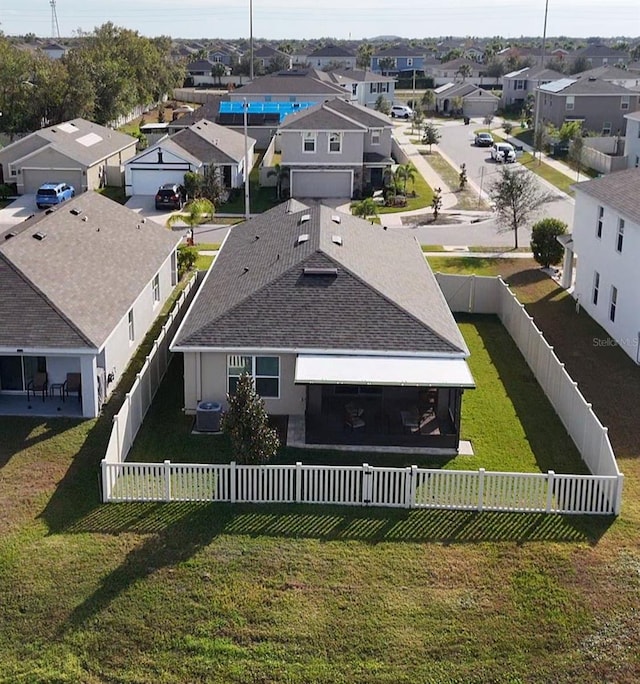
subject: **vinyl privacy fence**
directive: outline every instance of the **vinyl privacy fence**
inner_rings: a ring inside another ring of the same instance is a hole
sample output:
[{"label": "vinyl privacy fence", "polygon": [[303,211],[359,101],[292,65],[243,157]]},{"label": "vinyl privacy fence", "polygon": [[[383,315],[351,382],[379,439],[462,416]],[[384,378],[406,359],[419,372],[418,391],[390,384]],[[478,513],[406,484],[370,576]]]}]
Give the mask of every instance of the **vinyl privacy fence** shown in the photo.
[{"label": "vinyl privacy fence", "polygon": [[195,464],[108,463],[103,460],[102,467],[104,502],[172,502],[285,503],[438,509],[612,515],[619,506],[617,478],[609,476],[585,476],[556,474],[487,472],[483,469],[476,471],[453,471],[433,469],[372,467],[367,464],[359,466],[286,465],[247,466],[234,463],[209,465]]}]

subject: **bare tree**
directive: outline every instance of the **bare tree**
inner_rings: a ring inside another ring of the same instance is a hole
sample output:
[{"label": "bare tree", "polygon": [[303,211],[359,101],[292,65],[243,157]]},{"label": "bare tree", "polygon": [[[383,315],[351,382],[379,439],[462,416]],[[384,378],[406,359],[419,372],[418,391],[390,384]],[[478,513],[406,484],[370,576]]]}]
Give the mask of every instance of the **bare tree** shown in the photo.
[{"label": "bare tree", "polygon": [[490,196],[494,204],[498,217],[504,224],[504,230],[512,230],[514,234],[514,247],[518,249],[518,230],[526,226],[543,204],[553,199],[553,195],[541,189],[530,171],[523,170],[512,170],[505,166],[500,169],[498,180],[494,182],[490,190]]}]

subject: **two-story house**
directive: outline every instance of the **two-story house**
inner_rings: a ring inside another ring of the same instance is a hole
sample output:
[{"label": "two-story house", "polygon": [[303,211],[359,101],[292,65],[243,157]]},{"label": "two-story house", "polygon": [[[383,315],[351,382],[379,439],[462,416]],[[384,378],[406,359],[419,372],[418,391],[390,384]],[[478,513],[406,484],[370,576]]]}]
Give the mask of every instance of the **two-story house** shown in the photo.
[{"label": "two-story house", "polygon": [[617,49],[601,44],[590,44],[583,48],[576,51],[574,55],[576,59],[583,58],[592,68],[607,65],[616,65],[620,66],[626,64],[628,57],[627,53],[623,50]]},{"label": "two-story house", "polygon": [[614,65],[606,65],[597,67],[573,75],[573,78],[579,78],[584,79],[595,78],[622,86],[626,88],[640,92],[640,73]]},{"label": "two-story house", "polygon": [[310,53],[307,57],[307,61],[313,68],[322,69],[331,68],[352,69],[356,69],[356,55],[340,46],[330,44],[319,48]]},{"label": "two-story house", "polygon": [[564,78],[539,86],[540,96],[538,100],[541,121],[551,123],[559,129],[565,121],[581,121],[583,130],[595,132],[604,135],[615,135],[623,132],[625,128],[625,114],[638,110],[640,96],[631,90],[607,81],[593,78],[584,79],[570,78]]},{"label": "two-story house", "polygon": [[355,69],[333,70],[329,74],[333,82],[345,88],[351,95],[353,101],[365,107],[374,108],[379,97],[384,97],[388,102],[393,103],[395,96],[395,79],[375,72]]},{"label": "two-story house", "polygon": [[505,74],[502,78],[503,83],[502,100],[502,106],[524,105],[529,95],[534,93],[536,88],[547,83],[561,79],[565,77],[562,73],[549,69],[537,67],[527,67]]},{"label": "two-story house", "polygon": [[290,55],[267,45],[263,45],[259,48],[254,50],[253,57],[264,70],[268,71],[273,68],[273,66],[276,62],[280,67],[284,66],[288,69],[292,69],[292,59]]},{"label": "two-story house", "polygon": [[640,111],[625,115],[626,127],[624,155],[627,159],[628,168],[636,168],[640,167]]},{"label": "two-story house", "polygon": [[462,82],[471,83],[475,85],[480,85],[484,82],[489,83],[494,83],[496,79],[490,79],[484,76],[484,66],[472,60],[461,58],[457,58],[425,69],[427,74],[432,76],[436,87],[453,82]]},{"label": "two-story house", "polygon": [[382,187],[384,171],[394,162],[391,157],[392,141],[392,124],[388,117],[375,111],[336,98],[287,117],[279,130],[281,157],[281,165],[289,170],[290,195],[297,198],[346,198],[359,194],[368,186],[375,188]]},{"label": "two-story house", "polygon": [[602,326],[610,337],[594,338],[594,345],[605,346],[619,345],[635,362],[640,364],[640,307],[637,302],[640,291],[640,274],[637,265],[640,248],[640,169],[632,168],[575,185],[575,207],[571,249],[577,257],[573,295],[594,320]]},{"label": "two-story house", "polygon": [[371,70],[386,75],[396,76],[404,71],[423,70],[425,58],[424,50],[413,48],[403,44],[390,47],[375,53],[371,58]]},{"label": "two-story house", "polygon": [[337,97],[352,99],[351,95],[341,86],[333,82],[329,74],[312,68],[307,69],[291,70],[277,72],[263,76],[229,93],[229,101],[242,103],[245,99],[250,102],[276,102],[305,103],[312,102],[317,103]]}]

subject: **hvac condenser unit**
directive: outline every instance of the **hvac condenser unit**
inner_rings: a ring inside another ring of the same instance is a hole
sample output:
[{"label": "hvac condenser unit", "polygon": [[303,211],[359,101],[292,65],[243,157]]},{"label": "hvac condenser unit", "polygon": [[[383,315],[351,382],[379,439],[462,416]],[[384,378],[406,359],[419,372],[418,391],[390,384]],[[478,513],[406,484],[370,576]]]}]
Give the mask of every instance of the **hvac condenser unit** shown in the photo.
[{"label": "hvac condenser unit", "polygon": [[221,404],[217,402],[202,401],[197,405],[196,416],[196,431],[201,432],[220,432],[220,422],[222,410]]}]

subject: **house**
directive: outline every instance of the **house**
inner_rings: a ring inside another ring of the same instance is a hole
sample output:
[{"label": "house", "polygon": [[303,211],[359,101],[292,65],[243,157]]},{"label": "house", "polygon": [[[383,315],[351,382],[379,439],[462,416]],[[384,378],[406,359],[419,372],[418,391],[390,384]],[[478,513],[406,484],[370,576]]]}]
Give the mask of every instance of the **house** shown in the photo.
[{"label": "house", "polygon": [[[226,189],[243,187],[245,176],[245,142],[244,135],[228,128],[204,119],[170,137],[166,137],[137,155],[125,164],[125,189],[127,195],[155,195],[159,187],[166,183],[184,184],[184,173],[191,172],[202,174],[209,169],[214,169],[218,172],[221,185]],[[247,155],[252,165],[256,140],[247,138]]]},{"label": "house", "polygon": [[169,348],[184,355],[185,412],[195,414],[200,401],[219,401],[225,408],[242,372],[250,373],[270,415],[288,416],[289,429],[299,429],[305,443],[411,445],[456,451],[460,432],[462,393],[475,385],[467,365],[468,349],[416,240],[406,232],[390,231],[322,205],[310,206],[292,199],[231,230]]},{"label": "house", "polygon": [[547,83],[565,78],[565,75],[560,72],[550,69],[538,67],[526,67],[506,74],[502,77],[503,85],[501,106],[524,106],[529,96],[534,96],[535,90],[538,86],[543,85]]},{"label": "house", "polygon": [[[481,88],[471,83],[449,83],[434,89],[436,111],[445,114],[461,114],[466,117],[482,117],[495,114],[500,104],[500,98],[489,91]],[[461,101],[461,111],[455,107],[455,101]]]},{"label": "house", "polygon": [[[636,363],[640,363],[640,308],[638,304],[640,281],[637,263],[640,250],[640,169],[634,167],[575,185],[575,205],[573,230],[565,255],[565,268],[570,272],[573,254],[577,257],[573,296],[591,317],[605,329],[612,338],[594,339],[594,344],[600,346],[619,345]],[[563,283],[567,287],[570,281],[568,276]]]},{"label": "house", "polygon": [[187,81],[193,86],[207,86],[216,84],[219,80],[211,74],[216,63],[208,59],[199,59],[188,63],[186,67],[187,77]]},{"label": "house", "polygon": [[345,198],[360,194],[368,186],[375,188],[382,187],[384,171],[392,164],[392,123],[387,116],[366,108],[337,99],[333,99],[287,117],[278,132],[281,155],[281,165],[290,171],[290,193],[292,197],[317,198]]},{"label": "house", "polygon": [[352,101],[366,107],[374,108],[379,97],[383,96],[388,102],[393,103],[395,98],[395,78],[369,71],[355,69],[337,69],[330,72],[332,81],[346,89],[351,95]]},{"label": "house", "polygon": [[574,55],[576,59],[583,59],[593,68],[608,65],[624,65],[629,61],[627,53],[623,50],[617,49],[601,44],[590,44],[583,48],[576,51]]},{"label": "house", "polygon": [[542,121],[560,128],[565,121],[581,121],[583,130],[596,132],[605,135],[618,134],[625,129],[624,115],[637,110],[639,106],[639,95],[621,86],[594,78],[582,79],[565,77],[561,79],[544,84],[539,87],[540,95],[538,102]]},{"label": "house", "polygon": [[624,155],[627,159],[628,168],[636,168],[640,167],[640,111],[625,115],[626,127]]},{"label": "house", "polygon": [[345,99],[352,99],[351,95],[345,92],[344,88],[333,82],[329,74],[312,68],[305,69],[282,71],[260,77],[228,94],[231,102],[242,102],[246,100],[252,102],[267,102],[316,103],[338,97]]},{"label": "house", "polygon": [[24,396],[29,380],[38,372],[47,374],[49,397],[43,397],[45,409],[54,399],[59,407],[63,384],[69,373],[81,375],[81,403],[66,399],[70,409],[87,418],[96,416],[177,283],[176,248],[182,237],[95,192],[87,192],[54,209],[39,214],[5,232],[0,238],[0,401],[9,400],[21,412],[38,412],[37,402],[31,402],[32,410],[28,411]]},{"label": "house", "polygon": [[312,51],[307,57],[307,61],[313,68],[322,69],[331,68],[352,69],[356,69],[356,56],[352,52],[334,44],[329,44]]},{"label": "house", "polygon": [[78,193],[108,185],[121,186],[123,182],[123,164],[136,154],[137,139],[89,121],[79,118],[36,131],[14,142],[0,150],[0,181],[7,183],[16,183],[18,194],[35,193],[42,184],[48,182],[64,182],[73,186]]},{"label": "house", "polygon": [[615,84],[640,93],[640,73],[631,71],[622,68],[618,66],[608,64],[603,66],[593,68],[574,75],[571,77],[583,79],[595,78]]},{"label": "house", "polygon": [[55,41],[50,41],[43,44],[40,48],[40,50],[45,53],[48,58],[55,60],[62,58],[68,52],[68,48]]},{"label": "house", "polygon": [[464,48],[463,51],[463,57],[472,61],[481,63],[484,62],[485,50],[481,46],[477,45],[471,45]]},{"label": "house", "polygon": [[278,69],[292,69],[292,59],[290,55],[265,44],[254,50],[253,57],[264,70],[269,71],[276,65]]},{"label": "house", "polygon": [[400,44],[376,52],[371,58],[371,70],[378,73],[389,76],[395,76],[404,71],[423,70],[425,57],[424,50],[410,47],[404,44]]},{"label": "house", "polygon": [[429,67],[426,71],[427,75],[433,76],[435,87],[457,81],[480,85],[484,82],[495,81],[484,76],[485,67],[471,60],[459,58],[440,64]]}]

